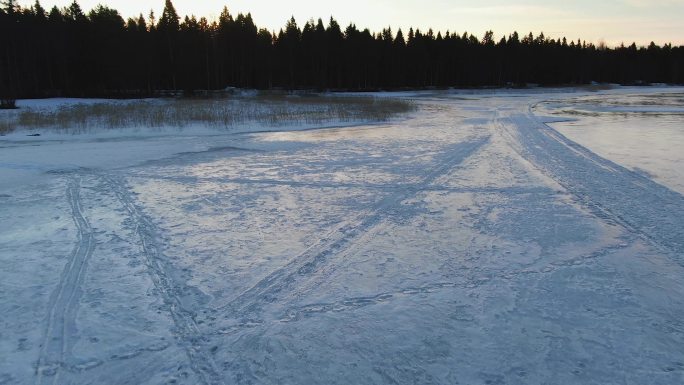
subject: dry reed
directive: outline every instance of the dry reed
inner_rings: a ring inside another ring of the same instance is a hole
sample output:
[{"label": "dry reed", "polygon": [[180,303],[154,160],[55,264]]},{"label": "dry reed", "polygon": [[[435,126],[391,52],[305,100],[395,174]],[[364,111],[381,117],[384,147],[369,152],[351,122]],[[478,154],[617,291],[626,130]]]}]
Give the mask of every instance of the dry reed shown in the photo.
[{"label": "dry reed", "polygon": [[298,124],[314,125],[335,122],[347,123],[357,122],[385,121],[395,116],[412,111],[415,107],[410,101],[387,98],[312,96],[262,95],[256,97],[211,99],[193,98],[142,100],[88,104],[73,104],[50,110],[30,109],[23,110],[9,118],[0,119],[0,130],[10,131],[14,128],[21,129],[50,129],[64,131],[71,133],[83,133],[99,129],[187,127],[196,125],[224,129],[229,129],[243,125],[258,124],[274,127]]}]

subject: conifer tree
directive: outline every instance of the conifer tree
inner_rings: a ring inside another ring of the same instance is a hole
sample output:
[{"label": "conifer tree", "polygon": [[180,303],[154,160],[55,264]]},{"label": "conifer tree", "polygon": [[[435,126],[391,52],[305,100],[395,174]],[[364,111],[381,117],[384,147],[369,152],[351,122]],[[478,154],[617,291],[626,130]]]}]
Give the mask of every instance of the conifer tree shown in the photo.
[{"label": "conifer tree", "polygon": [[35,15],[39,21],[43,21],[47,20],[47,16],[45,10],[41,5],[39,1],[40,0],[36,0],[34,5],[33,7],[33,11]]},{"label": "conifer tree", "polygon": [[72,22],[83,23],[88,21],[79,4],[74,0],[69,7],[67,7],[65,14],[66,18]]},{"label": "conifer tree", "polygon": [[162,32],[176,32],[179,30],[180,24],[179,22],[180,18],[177,13],[171,1],[172,0],[166,0],[162,15],[159,20],[157,27],[158,30]]}]

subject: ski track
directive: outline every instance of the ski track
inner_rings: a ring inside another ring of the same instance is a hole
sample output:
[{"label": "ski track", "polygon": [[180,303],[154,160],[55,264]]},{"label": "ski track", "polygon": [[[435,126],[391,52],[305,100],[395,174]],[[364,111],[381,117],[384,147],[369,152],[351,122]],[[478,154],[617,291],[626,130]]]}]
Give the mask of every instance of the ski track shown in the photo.
[{"label": "ski track", "polygon": [[464,282],[441,282],[413,287],[409,287],[390,292],[385,292],[370,296],[357,297],[349,298],[330,303],[315,303],[288,309],[276,322],[295,322],[307,317],[325,313],[351,311],[364,307],[386,303],[399,298],[415,295],[432,293],[451,288],[474,289],[495,279],[512,280],[521,275],[540,274],[548,274],[561,268],[572,266],[578,266],[586,264],[594,260],[600,259],[628,248],[632,246],[631,241],[617,245],[609,246],[590,253],[566,260],[550,262],[534,263],[529,266],[512,271],[501,272],[480,277],[467,278]]},{"label": "ski track", "polygon": [[109,357],[109,361],[114,361],[131,359],[141,355],[147,352],[157,352],[162,351],[166,349],[170,346],[168,342],[162,341],[146,346],[140,347],[130,350],[128,350],[113,354]]},{"label": "ski track", "polygon": [[78,232],[77,242],[62,273],[58,284],[50,299],[45,336],[38,361],[36,372],[36,384],[46,383],[59,384],[59,374],[62,369],[79,371],[88,369],[101,364],[97,361],[72,364],[72,343],[71,339],[76,330],[75,320],[81,295],[81,288],[89,260],[94,250],[95,240],[93,231],[84,214],[80,194],[80,178],[74,177],[68,181],[66,194],[71,210],[71,215]]},{"label": "ski track", "polygon": [[250,327],[263,322],[261,314],[265,306],[280,299],[294,289],[297,281],[311,277],[324,263],[329,262],[332,256],[338,258],[347,253],[362,240],[380,229],[384,221],[398,210],[397,206],[403,201],[421,192],[441,176],[448,172],[474,153],[489,141],[489,136],[462,142],[453,146],[447,151],[445,159],[439,159],[436,167],[425,175],[420,183],[404,186],[382,199],[370,209],[365,211],[351,221],[345,221],[301,254],[292,259],[289,263],[274,271],[226,305],[213,311],[223,315],[219,316],[225,320],[236,320],[240,322],[220,329],[224,331],[228,330],[233,331],[239,330],[240,326]]},{"label": "ski track", "polygon": [[107,189],[115,193],[135,225],[134,232],[139,236],[146,266],[155,287],[162,298],[165,305],[172,317],[175,327],[172,331],[176,339],[186,351],[191,367],[205,385],[224,384],[223,380],[217,370],[212,356],[203,349],[204,340],[196,322],[193,313],[182,305],[180,298],[183,285],[174,281],[169,271],[168,260],[161,251],[161,245],[157,244],[158,230],[151,220],[137,207],[131,194],[127,189],[125,181],[114,176],[101,176]]},{"label": "ski track", "polygon": [[562,186],[584,206],[600,219],[610,223],[618,224],[629,232],[640,237],[659,249],[670,253],[679,265],[684,266],[684,229],[681,225],[681,218],[684,218],[684,196],[669,189],[637,173],[599,156],[582,146],[568,139],[560,133],[537,119],[532,112],[532,106],[528,106],[526,111],[520,111],[496,120],[499,127],[507,130],[511,129],[515,131],[521,148],[520,155]]},{"label": "ski track", "polygon": [[137,174],[131,177],[138,178],[142,178],[146,180],[154,179],[159,180],[167,180],[180,183],[192,184],[199,183],[214,183],[233,184],[248,185],[271,186],[277,186],[319,188],[356,188],[367,189],[388,190],[396,188],[396,186],[380,184],[361,184],[349,183],[327,182],[315,182],[293,181],[270,179],[228,178],[216,177],[198,177],[176,176],[166,176],[142,174]]},{"label": "ski track", "polygon": [[517,194],[523,194],[539,192],[547,192],[548,189],[541,187],[513,186],[509,187],[455,187],[439,185],[403,184],[398,185],[390,184],[374,184],[352,183],[324,182],[307,182],[291,181],[268,179],[256,179],[209,177],[164,176],[149,174],[138,173],[138,174],[126,176],[131,179],[158,180],[189,184],[206,183],[234,184],[243,185],[276,186],[284,186],[296,188],[301,187],[306,188],[323,189],[327,188],[336,189],[342,188],[372,190],[392,192],[402,188],[408,188],[419,189],[425,192],[470,193],[481,193],[485,194],[494,193]]}]

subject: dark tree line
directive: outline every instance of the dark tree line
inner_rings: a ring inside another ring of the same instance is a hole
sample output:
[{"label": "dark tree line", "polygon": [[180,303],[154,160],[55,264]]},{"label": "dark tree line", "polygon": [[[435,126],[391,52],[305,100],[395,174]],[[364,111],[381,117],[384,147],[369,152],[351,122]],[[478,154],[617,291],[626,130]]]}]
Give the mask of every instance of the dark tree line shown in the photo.
[{"label": "dark tree line", "polygon": [[641,82],[684,83],[684,46],[674,47],[670,44],[638,47],[634,44],[613,48],[577,41],[514,33],[496,42],[490,30],[481,39],[471,34],[414,30],[393,32],[388,28],[379,33],[361,30],[352,24],[343,29],[332,17],[328,22],[310,20],[300,27],[292,17],[277,34],[257,27],[250,14],[233,16],[225,7],[216,21],[193,17],[180,18],[170,0],[166,0],[163,13],[124,20],[117,10],[101,5],[86,13],[76,2],[65,8],[45,10],[37,0],[30,8],[19,7],[14,0],[4,0],[0,15],[0,96],[31,97],[42,96],[151,95],[160,90],[222,89],[228,86],[265,89],[272,88],[290,88],[360,90],[437,87],[501,86],[534,83],[542,85],[583,84],[591,81],[630,84]]}]

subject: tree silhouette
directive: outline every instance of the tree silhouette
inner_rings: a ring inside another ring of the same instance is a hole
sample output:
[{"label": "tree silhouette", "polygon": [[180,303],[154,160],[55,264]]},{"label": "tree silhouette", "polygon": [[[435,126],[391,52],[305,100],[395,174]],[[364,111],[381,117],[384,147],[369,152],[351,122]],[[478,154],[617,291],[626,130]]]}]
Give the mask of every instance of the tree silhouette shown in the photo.
[{"label": "tree silhouette", "polygon": [[165,53],[165,60],[160,60],[157,62],[159,71],[162,75],[162,79],[170,79],[170,82],[166,83],[163,87],[167,89],[178,90],[178,65],[177,61],[179,40],[178,33],[180,28],[179,17],[176,12],[171,0],[166,0],[164,8],[156,27],[156,33],[160,42],[159,45]]},{"label": "tree silhouette", "polygon": [[631,84],[684,83],[684,47],[652,43],[645,47],[626,43],[614,48],[577,39],[555,38],[540,34],[513,32],[497,40],[493,31],[488,31],[480,38],[471,33],[445,32],[410,28],[407,33],[387,27],[377,34],[350,23],[344,30],[332,16],[325,25],[321,19],[307,21],[301,28],[292,16],[278,33],[258,28],[250,14],[232,15],[225,6],[215,22],[189,15],[181,20],[170,0],[166,0],[159,20],[151,11],[147,19],[142,16],[124,20],[115,9],[100,4],[86,14],[75,0],[65,8],[52,7],[47,13],[38,0],[29,9],[18,6],[15,0],[0,0],[0,98],[56,96],[128,96],[154,95],[165,90],[223,89],[227,87],[308,89],[367,90],[436,87],[515,86],[533,83],[542,85],[585,84],[592,81]]},{"label": "tree silhouette", "polygon": [[159,21],[157,26],[157,30],[164,33],[170,33],[177,32],[180,26],[179,22],[180,18],[176,12],[171,0],[166,0],[162,15]]}]

